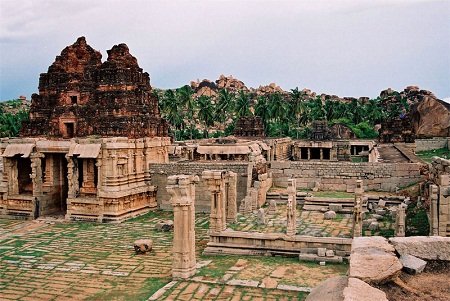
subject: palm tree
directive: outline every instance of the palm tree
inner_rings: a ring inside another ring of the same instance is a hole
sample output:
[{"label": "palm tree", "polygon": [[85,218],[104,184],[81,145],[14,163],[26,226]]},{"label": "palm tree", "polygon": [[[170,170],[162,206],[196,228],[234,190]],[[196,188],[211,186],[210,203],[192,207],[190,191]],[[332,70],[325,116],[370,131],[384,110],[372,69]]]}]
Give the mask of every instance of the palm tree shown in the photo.
[{"label": "palm tree", "polygon": [[216,108],[216,119],[221,122],[224,122],[227,118],[227,116],[230,116],[233,110],[235,103],[235,95],[227,90],[225,89],[221,89],[218,93],[218,100]]},{"label": "palm tree", "polygon": [[189,121],[190,129],[190,139],[192,139],[193,129],[194,125],[194,117],[195,101],[193,96],[193,92],[192,88],[188,85],[186,85],[176,90],[176,94],[177,102],[178,102],[180,106],[184,107],[185,112],[186,112],[185,116]]},{"label": "palm tree", "polygon": [[161,111],[162,115],[174,128],[175,140],[177,140],[176,134],[176,130],[181,130],[185,126],[183,117],[183,113],[181,109],[182,108],[179,103],[176,95],[173,90],[166,90],[164,94],[161,98]]},{"label": "palm tree", "polygon": [[198,118],[203,122],[205,130],[206,131],[204,131],[206,139],[208,136],[208,127],[213,125],[214,123],[214,113],[213,115],[214,109],[210,97],[202,95],[197,100],[197,106],[199,110],[198,113]]},{"label": "palm tree", "polygon": [[266,134],[267,134],[269,121],[270,117],[270,112],[269,107],[267,103],[267,99],[266,96],[262,96],[258,97],[257,102],[255,105],[255,115],[260,117],[261,118],[264,125]]},{"label": "palm tree", "polygon": [[326,117],[326,113],[320,96],[317,96],[313,101],[309,102],[311,120],[313,121],[316,120],[322,120]]},{"label": "palm tree", "polygon": [[252,114],[250,110],[250,98],[249,94],[242,90],[240,90],[236,100],[235,108],[235,112],[238,119],[239,118],[243,116],[249,116]]}]

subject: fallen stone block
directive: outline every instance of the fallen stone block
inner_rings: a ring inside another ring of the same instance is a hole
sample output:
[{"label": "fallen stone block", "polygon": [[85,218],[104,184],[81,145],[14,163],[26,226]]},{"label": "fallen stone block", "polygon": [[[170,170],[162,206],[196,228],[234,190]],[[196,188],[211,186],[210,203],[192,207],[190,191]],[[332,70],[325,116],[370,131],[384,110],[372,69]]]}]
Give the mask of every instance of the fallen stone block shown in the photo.
[{"label": "fallen stone block", "polygon": [[324,219],[331,220],[329,219],[334,219],[336,218],[336,214],[335,212],[330,210],[330,211],[325,212],[324,215]]},{"label": "fallen stone block", "polygon": [[369,225],[368,229],[371,230],[375,231],[379,229],[379,223],[374,221],[375,222],[373,222]]},{"label": "fallen stone block", "polygon": [[352,249],[350,257],[349,276],[351,277],[358,278],[369,283],[383,283],[396,277],[402,269],[402,265],[394,252],[394,248],[388,242],[385,238],[377,236],[373,237],[358,237],[353,239],[352,245]]},{"label": "fallen stone block", "polygon": [[426,266],[427,262],[421,259],[411,255],[402,255],[400,258],[400,262],[401,262],[403,266],[403,270],[409,274],[413,275],[418,274],[422,272]]},{"label": "fallen stone block", "polygon": [[325,257],[326,255],[326,248],[318,248],[317,255],[320,257]]},{"label": "fallen stone block", "polygon": [[137,255],[138,254],[143,254],[151,251],[153,243],[151,239],[139,239],[141,240],[136,240],[134,243],[134,249]]},{"label": "fallen stone block", "polygon": [[167,220],[165,221],[161,221],[156,224],[155,227],[158,231],[168,232],[173,230],[174,226],[173,221],[171,220]]},{"label": "fallen stone block", "polygon": [[450,261],[450,237],[429,236],[416,236],[412,237],[394,237],[389,239],[389,242],[394,246],[396,251],[401,255],[411,255],[419,258],[425,260],[439,260]]}]

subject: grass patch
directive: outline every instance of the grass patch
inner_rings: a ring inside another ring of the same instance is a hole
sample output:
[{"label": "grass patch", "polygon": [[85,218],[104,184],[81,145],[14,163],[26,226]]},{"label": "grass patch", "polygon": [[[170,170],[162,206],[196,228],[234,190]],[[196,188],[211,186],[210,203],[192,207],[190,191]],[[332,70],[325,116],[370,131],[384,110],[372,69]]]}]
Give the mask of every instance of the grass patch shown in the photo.
[{"label": "grass patch", "polygon": [[319,197],[338,198],[353,198],[355,194],[342,191],[319,191],[317,192],[312,192],[313,196],[315,197]]},{"label": "grass patch", "polygon": [[236,262],[241,257],[233,255],[224,255],[222,256],[200,256],[200,260],[213,260],[210,264],[202,268],[197,272],[196,276],[202,276],[217,279],[222,278],[225,274]]},{"label": "grass patch", "polygon": [[431,162],[433,157],[436,156],[446,159],[449,159],[450,157],[450,150],[447,148],[443,148],[439,149],[432,150],[417,152],[416,155],[426,162]]},{"label": "grass patch", "polygon": [[421,207],[417,207],[416,204],[412,204],[407,208],[406,217],[406,222],[405,220],[406,226],[406,236],[429,236],[430,227],[427,215],[426,209]]},{"label": "grass patch", "polygon": [[146,222],[150,219],[156,218],[161,219],[173,219],[173,212],[166,211],[160,210],[156,210],[154,211],[150,211],[144,214],[127,220],[125,223],[140,222]]}]

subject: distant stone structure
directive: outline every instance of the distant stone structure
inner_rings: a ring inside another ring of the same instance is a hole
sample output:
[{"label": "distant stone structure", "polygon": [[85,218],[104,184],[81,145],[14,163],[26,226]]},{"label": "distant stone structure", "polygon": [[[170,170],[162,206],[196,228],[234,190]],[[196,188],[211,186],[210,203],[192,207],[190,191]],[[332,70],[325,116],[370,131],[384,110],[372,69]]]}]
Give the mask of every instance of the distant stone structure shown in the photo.
[{"label": "distant stone structure", "polygon": [[264,125],[263,124],[262,119],[258,116],[242,116],[237,120],[235,128],[234,133],[235,136],[244,137],[265,137]]},{"label": "distant stone structure", "polygon": [[36,218],[43,215],[62,214],[68,219],[104,222],[117,222],[156,207],[156,187],[151,184],[149,164],[168,162],[168,123],[160,116],[157,100],[152,91],[148,73],[143,72],[125,44],[116,45],[109,50],[107,60],[102,63],[100,53],[87,44],[84,37],[80,37],[74,44],[65,48],[48,69],[48,73],[42,73],[39,82],[39,94],[33,94],[29,122],[24,123],[21,134],[22,138],[0,140],[0,149],[4,163],[3,176],[0,180],[1,209],[0,215],[21,218]]},{"label": "distant stone structure", "polygon": [[202,172],[202,177],[207,183],[208,188],[211,193],[210,225],[209,226],[210,231],[219,232],[223,232],[226,228],[227,217],[226,214],[226,205],[227,201],[226,199],[225,180],[227,173],[223,170],[207,170]]},{"label": "distant stone structure", "polygon": [[188,278],[196,274],[195,236],[195,209],[194,205],[195,195],[195,185],[199,180],[198,176],[182,175],[177,175],[168,177],[167,189],[171,196],[171,203],[173,207],[174,217],[173,259],[172,270],[172,274],[173,278]]}]

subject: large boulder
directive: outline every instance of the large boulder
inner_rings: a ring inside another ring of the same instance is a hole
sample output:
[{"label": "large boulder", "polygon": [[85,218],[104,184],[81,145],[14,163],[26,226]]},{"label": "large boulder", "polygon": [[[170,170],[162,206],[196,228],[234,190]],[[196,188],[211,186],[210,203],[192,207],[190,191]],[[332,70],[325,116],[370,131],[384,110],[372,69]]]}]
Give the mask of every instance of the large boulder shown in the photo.
[{"label": "large boulder", "polygon": [[356,278],[348,278],[348,285],[343,291],[344,301],[388,301],[386,294],[382,291],[378,289],[371,286],[363,281]]},{"label": "large boulder", "polygon": [[322,282],[310,292],[305,301],[387,301],[386,294],[380,290],[373,287],[361,280],[354,278],[350,278],[346,276],[335,276]]},{"label": "large boulder", "polygon": [[396,251],[401,255],[411,255],[420,258],[424,260],[441,260],[450,261],[450,237],[442,237],[434,236],[430,237],[424,236],[415,236],[413,237],[395,237],[389,239],[390,243],[394,246]]},{"label": "large boulder", "polygon": [[320,283],[318,286],[311,290],[310,294],[307,297],[305,301],[343,301],[343,291],[347,285],[348,281],[348,277],[344,276],[337,276],[328,279]]},{"label": "large boulder", "polygon": [[450,135],[450,104],[431,96],[423,97],[423,100],[415,104],[411,109],[411,113],[412,123],[417,137],[445,137]]},{"label": "large boulder", "polygon": [[351,277],[358,278],[369,283],[383,283],[396,277],[402,269],[402,265],[396,256],[392,247],[385,238],[375,236],[373,237],[358,237],[353,239],[350,259],[349,276]]}]

